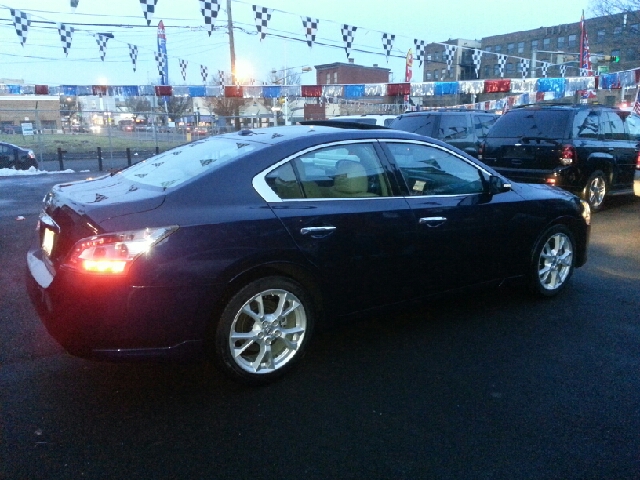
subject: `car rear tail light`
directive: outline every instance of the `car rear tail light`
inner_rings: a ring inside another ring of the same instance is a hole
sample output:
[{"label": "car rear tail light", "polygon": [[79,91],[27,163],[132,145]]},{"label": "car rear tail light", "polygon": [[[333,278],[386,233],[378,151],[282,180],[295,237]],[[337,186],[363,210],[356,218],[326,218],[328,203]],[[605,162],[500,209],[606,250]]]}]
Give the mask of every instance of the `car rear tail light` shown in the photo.
[{"label": "car rear tail light", "polygon": [[485,145],[483,141],[479,146],[478,149],[478,159],[481,160],[483,159],[484,152],[485,148]]},{"label": "car rear tail light", "polygon": [[639,170],[640,170],[640,149],[638,152],[637,150],[636,161],[636,169]]},{"label": "car rear tail light", "polygon": [[560,162],[563,165],[569,165],[573,164],[576,158],[576,151],[574,146],[570,145],[563,145],[561,153]]},{"label": "car rear tail light", "polygon": [[556,179],[554,178],[547,178],[546,181],[547,184],[552,186],[556,184]]},{"label": "car rear tail light", "polygon": [[65,265],[84,273],[112,275],[122,275],[127,273],[132,263],[142,255],[148,254],[155,245],[177,230],[178,226],[167,226],[169,227],[149,228],[141,230],[120,232],[94,236],[80,240],[74,246],[66,261]]}]

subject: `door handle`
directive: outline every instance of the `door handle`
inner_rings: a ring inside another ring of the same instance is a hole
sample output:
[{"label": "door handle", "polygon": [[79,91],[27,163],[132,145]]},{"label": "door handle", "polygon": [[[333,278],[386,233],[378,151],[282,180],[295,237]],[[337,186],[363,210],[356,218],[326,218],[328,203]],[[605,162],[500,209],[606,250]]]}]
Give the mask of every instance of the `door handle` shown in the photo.
[{"label": "door handle", "polygon": [[442,225],[448,219],[445,217],[441,217],[437,216],[439,217],[423,217],[419,219],[419,224],[421,225],[425,224],[429,227],[437,227]]},{"label": "door handle", "polygon": [[334,226],[320,226],[318,227],[305,227],[301,228],[300,233],[303,235],[311,234],[324,233],[329,233],[335,230],[337,228]]}]

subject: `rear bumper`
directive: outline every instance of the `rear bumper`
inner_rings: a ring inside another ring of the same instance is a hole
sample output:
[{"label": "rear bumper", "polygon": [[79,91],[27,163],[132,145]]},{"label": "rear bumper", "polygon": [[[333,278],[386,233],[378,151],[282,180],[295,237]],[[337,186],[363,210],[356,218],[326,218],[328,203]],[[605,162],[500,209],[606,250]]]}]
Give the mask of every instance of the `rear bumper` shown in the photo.
[{"label": "rear bumper", "polygon": [[568,166],[551,170],[541,169],[526,169],[512,168],[494,167],[500,174],[518,183],[545,184],[562,188],[576,194],[580,194],[584,188],[584,183],[579,171],[576,168]]},{"label": "rear bumper", "polygon": [[126,285],[122,280],[89,277],[65,271],[52,272],[43,259],[41,249],[32,249],[28,252],[26,282],[29,296],[37,311],[42,322],[52,337],[68,352],[78,357],[108,360],[148,360],[175,359],[188,360],[202,356],[206,328],[211,310],[204,307],[211,303],[202,299],[210,296],[205,293],[206,288],[146,287]]}]

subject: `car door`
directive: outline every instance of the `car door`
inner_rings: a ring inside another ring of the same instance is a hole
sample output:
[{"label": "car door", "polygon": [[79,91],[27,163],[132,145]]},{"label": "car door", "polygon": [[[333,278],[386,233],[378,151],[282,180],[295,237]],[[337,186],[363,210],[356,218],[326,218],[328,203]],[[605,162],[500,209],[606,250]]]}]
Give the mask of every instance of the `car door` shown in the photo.
[{"label": "car door", "polygon": [[515,249],[508,234],[509,220],[515,213],[515,206],[520,199],[515,192],[509,191],[496,195],[486,194],[483,184],[489,179],[489,173],[467,159],[439,145],[406,141],[387,141],[384,146],[391,160],[398,168],[399,175],[406,186],[407,200],[414,213],[417,225],[416,242],[418,276],[425,293],[439,292],[500,278],[508,273]]},{"label": "car door", "polygon": [[628,129],[625,129],[625,125],[623,120],[619,114],[613,111],[603,111],[601,115],[601,130],[603,134],[605,146],[608,152],[612,153],[614,160],[612,167],[611,182],[612,189],[629,189],[633,187],[633,181],[634,177],[637,152],[635,143],[629,139]]},{"label": "car door", "polygon": [[12,149],[8,145],[0,144],[0,168],[8,168],[11,164],[13,159],[12,156]]},{"label": "car door", "polygon": [[412,211],[404,198],[393,193],[398,189],[392,185],[387,171],[382,165],[374,143],[368,140],[337,143],[308,150],[285,162],[281,162],[265,172],[264,181],[274,194],[267,201],[308,261],[316,267],[324,284],[330,293],[329,300],[336,310],[345,313],[405,300],[415,295],[415,285],[410,276],[414,259],[415,220]]}]

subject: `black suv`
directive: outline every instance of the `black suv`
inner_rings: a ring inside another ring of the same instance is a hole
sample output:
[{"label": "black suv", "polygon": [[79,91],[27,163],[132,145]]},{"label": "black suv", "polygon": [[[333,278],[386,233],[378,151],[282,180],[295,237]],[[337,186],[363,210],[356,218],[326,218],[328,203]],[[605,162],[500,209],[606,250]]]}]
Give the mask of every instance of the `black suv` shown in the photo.
[{"label": "black suv", "polygon": [[12,168],[20,170],[21,169],[27,170],[32,166],[36,168],[39,166],[34,153],[32,150],[27,149],[8,143],[0,142],[0,168]]},{"label": "black suv", "polygon": [[512,180],[524,183],[544,183],[557,186],[579,195],[586,200],[594,211],[601,209],[605,196],[616,194],[633,194],[634,171],[639,162],[640,117],[615,108],[596,105],[565,105],[536,105],[517,107],[504,114],[493,126],[484,140],[479,156],[481,160]]},{"label": "black suv", "polygon": [[447,110],[439,110],[412,112],[401,115],[390,124],[391,128],[435,138],[454,146],[475,157],[478,157],[478,149],[482,140],[499,116],[493,113],[479,110],[469,110],[465,109]]}]

